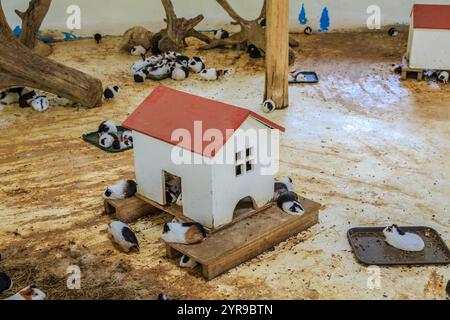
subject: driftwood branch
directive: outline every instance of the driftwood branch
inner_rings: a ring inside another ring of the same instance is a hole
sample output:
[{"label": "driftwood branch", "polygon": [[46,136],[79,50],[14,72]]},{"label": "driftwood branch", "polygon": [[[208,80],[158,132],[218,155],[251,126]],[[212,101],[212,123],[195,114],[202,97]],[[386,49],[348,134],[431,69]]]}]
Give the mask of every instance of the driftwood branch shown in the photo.
[{"label": "driftwood branch", "polygon": [[24,12],[15,9],[15,11],[22,21],[22,32],[19,39],[24,45],[31,49],[35,48],[36,40],[36,36],[39,30],[44,19],[47,14],[51,4],[51,0],[31,0],[28,9]]},{"label": "driftwood branch", "polygon": [[166,17],[165,21],[167,24],[167,28],[162,30],[154,36],[154,40],[152,40],[152,47],[158,47],[160,51],[181,51],[186,45],[186,38],[190,37],[194,37],[206,43],[210,43],[211,39],[205,35],[198,32],[194,29],[204,18],[203,14],[191,19],[179,18],[176,15],[175,10],[171,0],[161,0],[165,11]]},{"label": "driftwood branch", "polygon": [[[204,46],[200,49],[207,50],[219,47],[225,47],[230,46],[234,48],[238,46],[241,48],[246,48],[250,45],[253,45],[263,51],[266,52],[266,29],[260,25],[261,19],[266,18],[267,0],[265,0],[259,16],[256,20],[247,20],[240,16],[228,2],[227,0],[216,0],[219,5],[223,8],[234,21],[234,24],[240,25],[241,30],[226,39],[216,39],[207,45]],[[289,55],[291,65],[295,60],[295,53],[291,48]],[[291,46],[296,47],[300,44],[294,39],[290,38],[289,42]]]},{"label": "driftwood branch", "polygon": [[[40,56],[25,45],[14,36],[7,22],[3,9],[1,0],[0,1],[0,89],[3,89],[16,86],[23,86],[41,90],[61,96],[88,107],[95,107],[101,105],[102,99],[102,85],[100,81],[82,72],[65,66],[52,60]],[[52,1],[47,1],[31,0],[29,9],[24,13],[20,13],[27,28],[30,32],[26,31],[23,36],[24,41],[29,41],[28,37],[32,30],[36,30],[37,23],[27,21],[33,17],[41,17],[43,11],[47,11],[46,6]],[[31,12],[37,10],[39,14]],[[40,20],[42,23],[43,17]]]}]

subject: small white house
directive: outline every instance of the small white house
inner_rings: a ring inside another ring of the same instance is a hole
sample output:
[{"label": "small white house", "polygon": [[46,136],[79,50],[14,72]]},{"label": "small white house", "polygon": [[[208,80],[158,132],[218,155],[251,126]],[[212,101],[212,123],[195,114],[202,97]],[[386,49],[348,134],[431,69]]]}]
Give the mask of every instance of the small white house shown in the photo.
[{"label": "small white house", "polygon": [[124,123],[125,127],[133,131],[135,164],[135,170],[139,194],[162,205],[167,205],[166,190],[168,177],[175,177],[181,181],[182,206],[180,210],[183,215],[210,228],[217,228],[232,222],[235,208],[242,199],[252,199],[255,209],[263,206],[272,199],[274,190],[274,178],[278,169],[278,154],[279,132],[285,129],[249,110],[225,104],[164,87],[159,85],[152,93],[129,117]]},{"label": "small white house", "polygon": [[410,68],[423,69],[450,70],[450,5],[439,5],[417,4],[413,7],[411,19],[412,18],[410,27],[407,56]]}]

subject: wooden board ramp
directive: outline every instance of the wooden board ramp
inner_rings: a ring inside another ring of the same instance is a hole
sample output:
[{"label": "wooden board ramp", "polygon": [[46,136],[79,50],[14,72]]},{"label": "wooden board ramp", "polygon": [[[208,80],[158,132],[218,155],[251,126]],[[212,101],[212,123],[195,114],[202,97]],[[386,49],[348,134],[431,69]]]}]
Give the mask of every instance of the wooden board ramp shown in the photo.
[{"label": "wooden board ramp", "polygon": [[302,199],[301,201],[305,208],[305,214],[301,216],[296,216],[287,214],[274,205],[268,207],[264,210],[252,215],[210,235],[204,242],[194,245],[166,244],[167,256],[172,259],[178,258],[183,254],[197,261],[201,266],[203,276],[208,280],[210,280],[242,263],[251,259],[291,237],[309,228],[318,223],[319,212],[321,205],[310,200]]},{"label": "wooden board ramp", "polygon": [[121,200],[104,200],[104,206],[106,214],[115,216],[115,218],[125,223],[129,223],[134,222],[147,215],[159,213],[160,210],[135,196],[133,197]]}]

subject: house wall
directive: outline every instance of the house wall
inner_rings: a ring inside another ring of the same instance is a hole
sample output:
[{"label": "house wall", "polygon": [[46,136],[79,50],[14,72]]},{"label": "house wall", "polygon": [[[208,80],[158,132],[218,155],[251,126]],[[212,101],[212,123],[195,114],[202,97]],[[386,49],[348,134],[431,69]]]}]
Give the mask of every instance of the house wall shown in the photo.
[{"label": "house wall", "polygon": [[[182,178],[183,205],[184,215],[208,227],[212,227],[212,217],[213,207],[211,193],[212,195],[212,174],[210,166],[205,164],[185,165],[176,165],[171,159],[173,149],[182,150],[179,148],[136,132],[134,132],[134,150],[136,178],[138,185],[138,192],[148,198],[161,204],[164,204],[164,197],[165,193],[163,179],[163,170]],[[189,151],[185,151],[189,154],[192,155]]]},{"label": "house wall", "polygon": [[[56,28],[66,32],[67,7],[71,5],[79,5],[82,13],[82,28],[78,33],[82,35],[90,35],[94,32],[115,35],[122,34],[126,28],[136,25],[143,25],[155,31],[161,27],[164,13],[160,0],[65,0],[55,0],[44,23],[44,28]],[[350,30],[360,29],[367,30],[366,23],[368,17],[367,8],[372,5],[378,5],[381,9],[381,25],[396,24],[408,24],[412,5],[418,1],[412,0],[291,0],[290,15],[290,23],[292,31],[300,31],[304,29],[304,25],[300,21],[306,19],[305,24],[312,26],[316,30]],[[192,17],[200,13],[206,17],[200,28],[207,28],[228,23],[230,19],[220,6],[212,0],[173,0],[176,11],[181,15]],[[253,18],[258,16],[263,0],[228,0],[244,18]],[[29,0],[2,0],[4,10],[11,25],[16,26],[20,22],[13,9],[25,10]],[[448,4],[450,0],[419,0],[420,3]],[[304,3],[305,11],[300,20],[301,7]]]},{"label": "house wall", "polygon": [[[235,172],[235,164],[230,164],[214,165],[212,173],[214,203],[213,201],[214,222],[215,228],[231,222],[233,218],[233,213],[236,206],[241,199],[250,196],[254,199],[258,207],[263,206],[272,199],[274,191],[274,175],[260,175],[262,167],[261,163],[257,162],[254,169],[251,173],[236,177]],[[224,153],[230,152],[234,156],[237,150],[245,151],[246,145],[238,138],[243,136],[237,132],[226,145],[217,155],[219,159],[224,157]],[[268,133],[272,130],[252,118],[248,118],[240,128],[244,130],[251,129],[262,129]],[[266,140],[262,140],[258,138],[250,141],[248,145],[258,148],[258,146],[267,144]],[[236,144],[231,144],[231,140],[234,140]],[[258,153],[257,148],[253,152]],[[272,157],[271,161],[275,161]]]},{"label": "house wall", "polygon": [[413,36],[409,51],[410,67],[415,68],[427,69],[450,70],[450,30],[415,29],[413,32]]}]

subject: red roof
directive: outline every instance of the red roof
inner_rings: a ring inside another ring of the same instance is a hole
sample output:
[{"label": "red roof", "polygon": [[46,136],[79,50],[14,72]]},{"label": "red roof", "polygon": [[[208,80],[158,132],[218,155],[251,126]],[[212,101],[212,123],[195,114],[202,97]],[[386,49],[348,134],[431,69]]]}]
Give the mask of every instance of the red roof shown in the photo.
[{"label": "red roof", "polygon": [[425,29],[446,29],[450,30],[450,5],[442,5],[420,4],[415,4],[412,11],[414,21],[413,22],[414,28]]},{"label": "red roof", "polygon": [[[165,142],[173,145],[177,145],[185,149],[212,159],[232,136],[234,131],[240,128],[245,120],[251,117],[271,128],[285,132],[284,128],[249,110],[213,100],[207,99],[162,86],[158,86],[130,116],[124,123],[123,126],[129,129]],[[194,122],[201,121],[201,137],[209,129],[215,129],[220,131],[223,137],[223,141],[215,141],[214,148],[208,147],[212,142],[203,140],[199,143],[187,141],[180,142],[172,139],[173,132],[178,129],[184,129],[188,131],[194,141]]]}]

